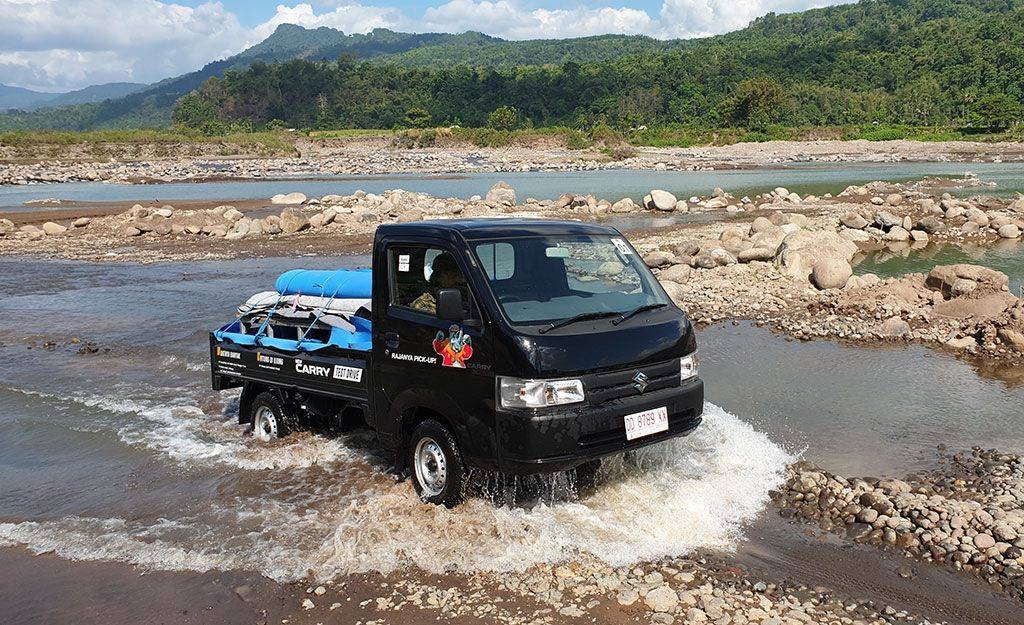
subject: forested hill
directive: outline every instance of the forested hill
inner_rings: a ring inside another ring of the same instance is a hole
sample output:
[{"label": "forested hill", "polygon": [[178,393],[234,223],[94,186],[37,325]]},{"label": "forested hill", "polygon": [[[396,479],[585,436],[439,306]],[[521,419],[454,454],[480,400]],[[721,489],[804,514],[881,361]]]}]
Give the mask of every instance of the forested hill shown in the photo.
[{"label": "forested hill", "polygon": [[0,116],[0,129],[27,128],[79,129],[113,127],[158,127],[170,124],[172,106],[182,96],[198,88],[208,79],[221,76],[228,71],[243,71],[254,63],[274,63],[298,59],[314,61],[333,61],[339,58],[414,66],[454,65],[463,62],[484,66],[505,66],[578,62],[618,58],[627,54],[664,48],[672,44],[641,36],[609,35],[566,40],[547,40],[512,42],[474,32],[455,34],[433,33],[400,33],[385,29],[376,29],[369,33],[348,35],[330,28],[307,29],[296,25],[282,24],[267,39],[230,58],[210,63],[199,70],[164,80],[127,96],[98,103],[58,108],[36,113],[13,113]]},{"label": "forested hill", "polygon": [[498,107],[516,108],[515,124],[584,126],[602,121],[621,126],[680,122],[707,126],[737,124],[832,125],[878,120],[925,124],[963,123],[979,108],[1013,111],[1024,91],[1024,0],[863,0],[859,3],[760,18],[743,30],[707,39],[663,41],[641,36],[610,35],[562,40],[506,41],[478,33],[448,34],[408,34],[379,29],[365,35],[347,35],[325,27],[314,30],[284,24],[267,40],[231,58],[123,98],[31,114],[0,116],[0,128],[23,127],[84,128],[164,125],[171,122],[171,108],[187,92],[198,90],[178,103],[177,120],[198,127],[261,127],[270,123],[299,127],[384,127],[430,124],[483,125]]},{"label": "forested hill", "polygon": [[[183,99],[177,110],[178,121],[199,127],[242,122],[258,127],[275,121],[298,127],[377,127],[435,124],[485,125],[493,112],[503,106],[515,108],[513,123],[588,126],[604,121],[618,127],[682,122],[705,126],[832,125],[879,121],[919,124],[963,124],[980,111],[1004,125],[1019,118],[1024,86],[1024,0],[876,0],[789,15],[768,15],[739,32],[691,42],[673,49],[601,61],[550,66],[518,66],[502,69],[460,66],[409,69],[396,64],[292,61],[280,64],[260,65],[207,82],[201,90]],[[425,55],[428,49],[418,49],[401,55]]]}]

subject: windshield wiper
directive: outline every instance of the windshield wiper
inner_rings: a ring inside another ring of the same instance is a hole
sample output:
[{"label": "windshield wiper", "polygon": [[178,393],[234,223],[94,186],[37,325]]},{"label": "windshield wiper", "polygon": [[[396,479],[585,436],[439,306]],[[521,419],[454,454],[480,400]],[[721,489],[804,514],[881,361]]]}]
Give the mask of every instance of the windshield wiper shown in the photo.
[{"label": "windshield wiper", "polygon": [[644,311],[659,309],[668,306],[664,303],[652,303],[648,304],[642,305],[630,311],[620,314],[616,319],[612,321],[612,324],[616,326],[628,319]]},{"label": "windshield wiper", "polygon": [[613,316],[620,316],[621,313],[614,311],[597,311],[578,314],[553,323],[539,330],[542,335],[554,329],[566,326],[580,321],[598,319]]}]

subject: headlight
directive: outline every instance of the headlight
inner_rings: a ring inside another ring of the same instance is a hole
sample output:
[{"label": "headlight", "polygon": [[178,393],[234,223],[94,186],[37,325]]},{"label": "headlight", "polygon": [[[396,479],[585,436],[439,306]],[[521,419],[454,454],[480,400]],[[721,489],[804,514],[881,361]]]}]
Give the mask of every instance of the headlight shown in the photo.
[{"label": "headlight", "polygon": [[688,380],[698,375],[699,363],[698,354],[695,352],[680,359],[680,378],[681,382]]},{"label": "headlight", "polygon": [[585,397],[582,382],[578,379],[572,379],[548,381],[544,380],[531,380],[507,377],[499,377],[499,392],[501,405],[505,408],[539,408],[550,406],[583,402]]}]

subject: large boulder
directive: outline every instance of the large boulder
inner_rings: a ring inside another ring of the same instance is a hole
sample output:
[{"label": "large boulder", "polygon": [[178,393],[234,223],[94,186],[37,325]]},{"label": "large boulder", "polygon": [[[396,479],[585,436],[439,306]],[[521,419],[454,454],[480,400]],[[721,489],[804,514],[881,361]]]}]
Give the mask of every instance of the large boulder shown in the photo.
[{"label": "large boulder", "polygon": [[869,221],[857,212],[851,212],[842,216],[840,220],[843,225],[848,228],[860,230],[869,225]]},{"label": "large boulder", "polygon": [[657,250],[650,253],[643,257],[644,262],[649,267],[653,268],[664,267],[673,264],[674,255],[670,252]]},{"label": "large boulder", "polygon": [[286,210],[281,213],[280,220],[280,227],[283,233],[295,233],[306,229],[310,227],[309,221],[301,215],[291,210]]},{"label": "large boulder", "polygon": [[1010,223],[1001,226],[998,230],[998,234],[1001,238],[1010,239],[1015,239],[1021,237],[1021,230],[1016,224]]},{"label": "large boulder", "polygon": [[822,290],[833,289],[843,289],[852,275],[852,268],[848,261],[838,258],[826,258],[817,262],[812,269],[811,278],[813,284],[818,288]]},{"label": "large boulder", "polygon": [[297,192],[285,194],[277,194],[271,197],[271,203],[277,205],[295,205],[304,203],[307,198],[303,193]]},{"label": "large boulder", "polygon": [[493,202],[507,206],[514,206],[516,203],[516,194],[513,188],[507,183],[503,181],[499,181],[490,189],[486,195],[485,200],[489,202]]},{"label": "large boulder", "polygon": [[691,275],[692,269],[689,265],[683,264],[677,264],[662,270],[659,276],[659,280],[680,283],[686,282]]},{"label": "large boulder", "polygon": [[53,222],[45,222],[42,226],[42,230],[48,235],[50,236],[62,234],[68,229],[64,226]]},{"label": "large boulder", "polygon": [[615,202],[611,207],[611,211],[615,213],[626,213],[633,212],[639,209],[639,208],[632,199],[627,197]]},{"label": "large boulder", "polygon": [[941,292],[946,299],[959,296],[975,289],[965,289],[962,281],[965,280],[973,282],[980,286],[984,285],[989,287],[989,290],[1001,291],[1010,284],[1007,274],[978,265],[967,264],[937,265],[929,272],[925,282],[926,286],[932,290]]},{"label": "large boulder", "polygon": [[672,193],[662,190],[654,189],[649,194],[650,200],[648,208],[664,211],[674,211],[678,200]]},{"label": "large boulder", "polygon": [[859,249],[856,244],[832,231],[812,231],[800,230],[787,235],[780,246],[775,258],[785,275],[795,279],[808,280],[812,270],[817,263],[826,259],[837,259],[849,263]]}]

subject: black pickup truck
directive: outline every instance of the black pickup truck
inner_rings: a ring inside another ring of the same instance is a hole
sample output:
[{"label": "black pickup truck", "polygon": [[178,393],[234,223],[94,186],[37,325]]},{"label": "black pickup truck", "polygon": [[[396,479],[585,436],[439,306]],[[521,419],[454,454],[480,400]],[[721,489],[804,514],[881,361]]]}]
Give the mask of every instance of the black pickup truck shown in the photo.
[{"label": "black pickup truck", "polygon": [[494,219],[420,222],[380,226],[375,235],[372,272],[290,272],[280,277],[276,290],[250,300],[235,321],[210,334],[213,389],[242,388],[238,421],[251,424],[254,434],[268,441],[310,421],[353,420],[374,430],[381,446],[396,452],[396,470],[412,475],[415,490],[424,501],[451,506],[461,501],[468,466],[512,474],[594,469],[603,457],[690,433],[701,423],[704,391],[698,374],[695,332],[685,313],[675,305],[623,235],[615,229],[580,222]]}]

